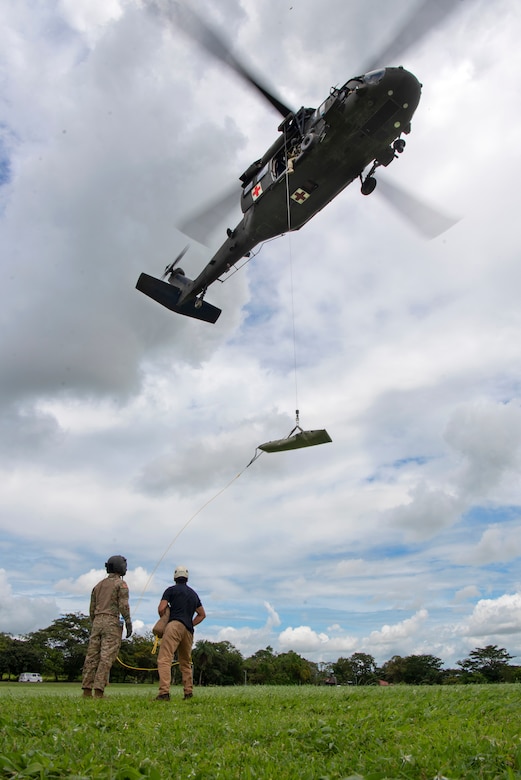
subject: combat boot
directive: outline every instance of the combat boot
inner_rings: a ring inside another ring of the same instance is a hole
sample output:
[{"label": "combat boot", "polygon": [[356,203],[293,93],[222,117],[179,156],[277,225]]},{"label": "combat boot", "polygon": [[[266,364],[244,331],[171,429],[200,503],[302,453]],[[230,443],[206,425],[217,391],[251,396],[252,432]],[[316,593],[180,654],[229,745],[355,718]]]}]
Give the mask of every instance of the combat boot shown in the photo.
[{"label": "combat boot", "polygon": [[94,689],[94,698],[99,699],[104,698],[104,694],[103,690],[99,689]]},{"label": "combat boot", "polygon": [[92,694],[92,689],[90,688],[83,688],[83,697],[86,698],[91,698]]}]

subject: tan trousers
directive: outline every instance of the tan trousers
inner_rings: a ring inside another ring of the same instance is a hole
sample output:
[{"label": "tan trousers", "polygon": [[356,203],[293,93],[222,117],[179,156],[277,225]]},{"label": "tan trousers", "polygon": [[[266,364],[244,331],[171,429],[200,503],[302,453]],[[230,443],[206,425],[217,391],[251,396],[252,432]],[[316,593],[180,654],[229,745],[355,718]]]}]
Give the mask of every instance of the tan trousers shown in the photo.
[{"label": "tan trousers", "polygon": [[171,677],[171,667],[174,654],[177,651],[183,686],[184,694],[191,694],[193,686],[191,660],[191,652],[193,641],[193,635],[181,622],[173,620],[168,623],[161,641],[158,657],[159,687],[159,695],[170,693]]},{"label": "tan trousers", "polygon": [[122,636],[122,628],[118,619],[107,615],[101,615],[94,618],[86,657],[83,669],[82,688],[92,688],[103,690],[108,682],[111,668],[119,652]]}]

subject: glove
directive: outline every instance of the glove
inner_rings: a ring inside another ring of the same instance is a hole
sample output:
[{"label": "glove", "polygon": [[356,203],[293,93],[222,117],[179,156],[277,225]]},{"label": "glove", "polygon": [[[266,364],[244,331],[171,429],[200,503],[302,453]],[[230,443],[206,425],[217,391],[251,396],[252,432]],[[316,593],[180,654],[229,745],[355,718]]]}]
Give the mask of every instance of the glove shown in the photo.
[{"label": "glove", "polygon": [[129,621],[125,623],[126,627],[126,638],[129,638],[132,634],[132,623],[133,622]]}]

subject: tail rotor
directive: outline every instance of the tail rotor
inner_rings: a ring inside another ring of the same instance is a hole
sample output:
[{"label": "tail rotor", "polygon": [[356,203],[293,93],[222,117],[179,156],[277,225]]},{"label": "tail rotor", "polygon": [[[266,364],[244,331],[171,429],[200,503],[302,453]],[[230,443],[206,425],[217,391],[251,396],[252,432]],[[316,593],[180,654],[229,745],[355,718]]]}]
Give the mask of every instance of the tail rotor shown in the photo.
[{"label": "tail rotor", "polygon": [[179,263],[188,250],[189,246],[188,244],[175,259],[173,262],[167,265],[161,278],[164,279],[168,276],[185,275],[183,269],[177,267]]}]

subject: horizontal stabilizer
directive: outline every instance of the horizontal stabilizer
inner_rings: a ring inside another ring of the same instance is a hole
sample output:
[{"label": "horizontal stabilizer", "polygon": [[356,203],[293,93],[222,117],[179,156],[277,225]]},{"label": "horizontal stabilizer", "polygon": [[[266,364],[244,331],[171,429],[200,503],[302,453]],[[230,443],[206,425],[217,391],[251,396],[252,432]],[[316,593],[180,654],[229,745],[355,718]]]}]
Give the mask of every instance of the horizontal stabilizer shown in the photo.
[{"label": "horizontal stabilizer", "polygon": [[135,288],[170,310],[177,313],[211,323],[215,323],[221,313],[220,309],[204,301],[192,299],[179,305],[178,302],[181,295],[181,290],[165,281],[160,280],[145,273],[141,273]]},{"label": "horizontal stabilizer", "polygon": [[283,439],[271,441],[258,446],[258,449],[268,452],[277,452],[284,451],[327,443],[332,441],[326,430],[316,430],[306,431],[300,430],[300,432]]}]

